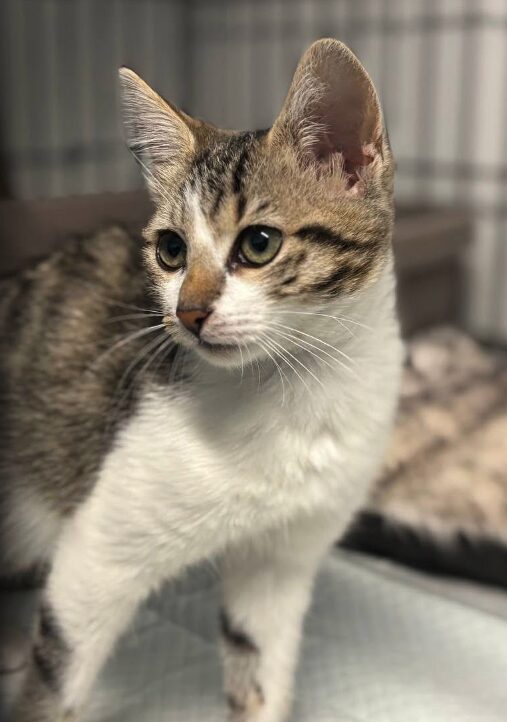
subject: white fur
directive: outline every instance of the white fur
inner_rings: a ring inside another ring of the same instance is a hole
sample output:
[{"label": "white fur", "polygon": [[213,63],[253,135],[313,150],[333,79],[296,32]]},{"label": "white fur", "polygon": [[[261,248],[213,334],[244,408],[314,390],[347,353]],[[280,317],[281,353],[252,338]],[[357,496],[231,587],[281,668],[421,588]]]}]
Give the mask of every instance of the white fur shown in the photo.
[{"label": "white fur", "polygon": [[219,253],[219,246],[216,242],[212,230],[203,213],[200,205],[201,203],[202,193],[195,189],[188,191],[185,196],[188,212],[188,216],[192,229],[191,246],[192,252],[205,257],[207,264],[215,262],[222,268],[225,260],[224,255]]},{"label": "white fur", "polygon": [[[364,500],[382,455],[395,407],[402,352],[395,319],[392,269],[390,263],[376,283],[351,300],[327,308],[326,314],[356,318],[362,322],[346,327],[325,315],[302,317],[308,331],[334,344],[355,363],[353,372],[339,364],[317,365],[312,357],[292,348],[316,376],[299,369],[305,383],[286,365],[288,390],[282,406],[281,381],[268,358],[261,367],[261,384],[256,373],[217,368],[201,361],[194,384],[179,393],[163,387],[146,389],[136,414],[122,432],[103,465],[94,491],[68,524],[58,544],[48,588],[50,600],[74,653],[66,674],[64,696],[66,708],[78,709],[84,702],[98,670],[141,600],[164,580],[203,558],[219,557],[223,568],[225,604],[232,617],[248,631],[259,646],[260,655],[242,668],[232,654],[225,654],[225,682],[228,692],[241,694],[247,710],[238,720],[280,722],[288,712],[302,619],[309,600],[315,570],[328,545],[340,535]],[[261,687],[265,704],[258,704],[256,685]],[[245,684],[252,691],[245,697]]]}]

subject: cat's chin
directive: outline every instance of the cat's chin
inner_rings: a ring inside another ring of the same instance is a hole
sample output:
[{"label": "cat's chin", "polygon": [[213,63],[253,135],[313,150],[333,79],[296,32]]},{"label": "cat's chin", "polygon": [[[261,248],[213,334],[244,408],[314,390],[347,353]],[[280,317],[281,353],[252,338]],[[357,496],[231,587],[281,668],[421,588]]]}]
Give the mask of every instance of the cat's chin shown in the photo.
[{"label": "cat's chin", "polygon": [[242,360],[241,353],[237,345],[222,344],[218,344],[201,341],[194,347],[194,351],[202,358],[210,364],[216,366],[224,368],[235,368],[242,365]]}]

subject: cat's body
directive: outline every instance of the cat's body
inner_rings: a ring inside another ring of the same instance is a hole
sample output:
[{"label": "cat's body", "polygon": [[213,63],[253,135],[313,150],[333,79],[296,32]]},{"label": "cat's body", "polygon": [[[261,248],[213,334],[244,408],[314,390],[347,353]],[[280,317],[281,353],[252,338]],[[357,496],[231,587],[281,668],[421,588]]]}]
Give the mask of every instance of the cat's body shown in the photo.
[{"label": "cat's body", "polygon": [[[32,268],[26,269],[16,277],[0,281],[0,368],[2,409],[0,447],[2,481],[7,477],[17,480],[14,485],[4,481],[3,496],[16,493],[24,497],[31,491],[53,516],[65,518],[86,498],[94,484],[98,469],[112,441],[116,428],[134,395],[120,396],[127,384],[120,383],[124,371],[138,347],[134,341],[107,354],[115,339],[148,325],[143,317],[135,318],[130,305],[148,303],[138,241],[119,229],[110,229],[91,238],[67,241],[62,249]],[[1,544],[4,558],[4,576],[11,555],[13,569],[26,565],[14,545]],[[44,555],[47,543],[35,545]],[[4,524],[9,515],[4,511],[1,517]]]},{"label": "cat's body", "polygon": [[[2,509],[3,536],[7,544],[6,568],[14,573],[49,556],[51,564],[33,662],[16,719],[50,721],[77,715],[103,662],[140,602],[165,580],[206,557],[216,560],[223,576],[224,608],[222,623],[226,692],[234,719],[243,722],[280,722],[287,717],[302,621],[319,561],[364,501],[385,446],[396,403],[401,353],[395,310],[392,259],[390,249],[392,176],[388,146],[378,135],[383,160],[368,146],[372,159],[343,148],[343,166],[316,173],[313,167],[298,170],[278,139],[281,157],[269,168],[275,134],[214,134],[184,119],[207,148],[181,169],[181,182],[173,165],[148,169],[149,180],[161,203],[146,233],[145,272],[132,240],[116,229],[75,245],[23,277],[23,293],[33,298],[24,319],[15,317],[22,300],[12,281],[12,296],[0,308],[7,353],[3,370],[7,414]],[[329,55],[350,71],[355,83],[366,83],[351,55],[333,40],[316,45],[301,81]],[[190,142],[180,116],[172,117],[162,136],[144,142],[154,160],[161,151],[160,139],[182,132],[179,147]],[[345,166],[359,162],[358,181],[345,182]],[[120,340],[112,344],[114,317],[123,315]],[[237,235],[249,262],[229,251]],[[140,122],[156,123],[159,113],[145,107]],[[143,87],[141,103],[160,102]],[[127,76],[127,95],[133,92],[132,76]]]}]

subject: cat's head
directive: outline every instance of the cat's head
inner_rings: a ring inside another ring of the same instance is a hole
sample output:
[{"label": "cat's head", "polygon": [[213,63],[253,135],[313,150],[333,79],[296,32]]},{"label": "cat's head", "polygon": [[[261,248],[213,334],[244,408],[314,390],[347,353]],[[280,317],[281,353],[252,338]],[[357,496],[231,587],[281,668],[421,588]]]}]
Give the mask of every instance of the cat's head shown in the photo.
[{"label": "cat's head", "polygon": [[252,359],[277,355],[278,344],[295,355],[309,340],[302,335],[312,322],[312,314],[339,309],[340,300],[353,297],[373,282],[386,260],[392,228],[392,159],[384,132],[379,100],[368,74],[348,48],[334,39],[316,41],[301,59],[283,108],[270,130],[258,132],[231,132],[192,118],[165,101],[128,68],[120,70],[124,119],[129,146],[141,165],[157,210],[145,231],[145,262],[164,312],[167,329],[177,343],[194,350],[215,365],[237,366],[246,352]]}]

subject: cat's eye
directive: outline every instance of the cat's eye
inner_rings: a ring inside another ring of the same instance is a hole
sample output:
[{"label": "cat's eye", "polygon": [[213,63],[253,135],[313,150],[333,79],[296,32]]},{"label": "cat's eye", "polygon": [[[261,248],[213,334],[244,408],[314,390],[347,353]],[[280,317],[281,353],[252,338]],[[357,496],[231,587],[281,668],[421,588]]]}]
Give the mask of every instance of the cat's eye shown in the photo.
[{"label": "cat's eye", "polygon": [[185,265],[187,248],[185,242],[176,232],[168,230],[160,232],[158,239],[157,250],[157,258],[158,262],[163,268],[171,270],[176,270],[181,268]]},{"label": "cat's eye", "polygon": [[266,226],[256,225],[245,228],[239,235],[237,245],[237,252],[238,260],[245,265],[256,266],[262,266],[274,259],[280,249],[282,242],[282,234],[278,229]]}]

